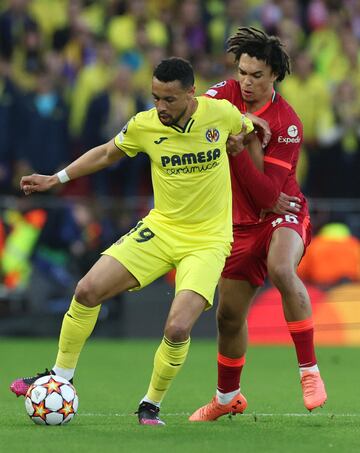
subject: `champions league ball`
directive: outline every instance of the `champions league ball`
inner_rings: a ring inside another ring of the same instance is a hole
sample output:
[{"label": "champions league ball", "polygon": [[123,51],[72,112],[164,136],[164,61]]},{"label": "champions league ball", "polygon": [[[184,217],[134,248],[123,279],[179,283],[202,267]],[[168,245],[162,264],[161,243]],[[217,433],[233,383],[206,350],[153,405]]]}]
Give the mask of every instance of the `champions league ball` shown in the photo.
[{"label": "champions league ball", "polygon": [[78,397],[74,387],[68,380],[56,375],[49,375],[37,379],[29,388],[25,397],[25,407],[27,413],[35,424],[46,425],[62,425],[70,422],[77,412],[78,406]]}]

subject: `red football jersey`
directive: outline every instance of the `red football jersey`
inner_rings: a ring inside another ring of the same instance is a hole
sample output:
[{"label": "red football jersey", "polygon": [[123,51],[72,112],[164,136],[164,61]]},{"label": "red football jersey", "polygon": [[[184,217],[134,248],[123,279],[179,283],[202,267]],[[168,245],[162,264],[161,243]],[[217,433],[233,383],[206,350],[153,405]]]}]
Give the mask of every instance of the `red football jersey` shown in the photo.
[{"label": "red football jersey", "polygon": [[[240,225],[252,224],[260,222],[261,209],[273,207],[280,193],[299,197],[301,201],[301,211],[298,215],[302,217],[308,214],[308,208],[306,200],[300,189],[299,185],[296,179],[296,167],[303,136],[303,129],[301,121],[292,108],[279,94],[274,91],[272,99],[258,111],[252,113],[266,120],[269,124],[272,134],[271,139],[264,151],[264,173],[259,172],[252,163],[249,155],[246,150],[235,156],[229,156],[233,195],[233,225]],[[218,83],[210,88],[204,95],[220,99],[227,99],[242,112],[246,113],[246,106],[242,97],[240,85],[238,81],[232,79]],[[271,213],[266,216],[266,221],[277,214]]]}]

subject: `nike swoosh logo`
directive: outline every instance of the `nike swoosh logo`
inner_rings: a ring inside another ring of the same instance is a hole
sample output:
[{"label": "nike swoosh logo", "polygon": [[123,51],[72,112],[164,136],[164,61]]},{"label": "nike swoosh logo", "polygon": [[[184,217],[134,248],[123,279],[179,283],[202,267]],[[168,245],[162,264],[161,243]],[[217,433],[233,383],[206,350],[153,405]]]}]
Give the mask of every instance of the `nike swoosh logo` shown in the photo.
[{"label": "nike swoosh logo", "polygon": [[168,137],[161,137],[157,140],[153,142],[156,144],[160,144],[164,141],[168,139]]}]

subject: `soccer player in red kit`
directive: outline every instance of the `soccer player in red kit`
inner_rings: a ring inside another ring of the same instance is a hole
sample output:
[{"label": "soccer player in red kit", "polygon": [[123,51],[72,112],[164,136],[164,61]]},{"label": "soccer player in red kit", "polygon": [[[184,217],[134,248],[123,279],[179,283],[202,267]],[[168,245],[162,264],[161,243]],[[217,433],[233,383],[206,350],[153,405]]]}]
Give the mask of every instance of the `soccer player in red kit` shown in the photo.
[{"label": "soccer player in red kit", "polygon": [[238,69],[238,80],[226,80],[211,87],[205,94],[210,97],[228,100],[238,107],[241,112],[246,112],[268,121],[272,134],[270,141],[264,150],[264,174],[243,162],[250,157],[246,152],[229,156],[232,180],[233,202],[233,227],[234,241],[231,255],[227,259],[219,285],[219,304],[217,312],[218,334],[218,381],[217,392],[211,402],[195,411],[190,417],[190,421],[211,421],[229,413],[241,413],[246,409],[247,401],[240,391],[240,376],[244,365],[247,346],[247,315],[254,296],[268,275],[281,294],[285,319],[296,350],[305,407],[310,411],[324,404],[327,398],[325,387],[320,375],[315,354],[313,337],[314,331],[311,304],[307,290],[297,275],[297,267],[311,239],[311,227],[307,203],[297,183],[295,174],[303,133],[301,121],[291,107],[274,89],[275,81],[280,82],[290,71],[289,58],[279,39],[254,28],[241,27],[228,41],[228,51],[234,54]]}]

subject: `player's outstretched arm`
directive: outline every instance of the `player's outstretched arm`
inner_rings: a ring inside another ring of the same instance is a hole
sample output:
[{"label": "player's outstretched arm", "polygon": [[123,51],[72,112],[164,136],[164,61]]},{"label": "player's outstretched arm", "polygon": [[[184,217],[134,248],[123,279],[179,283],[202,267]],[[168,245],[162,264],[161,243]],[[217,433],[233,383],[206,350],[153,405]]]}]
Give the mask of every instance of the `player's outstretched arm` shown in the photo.
[{"label": "player's outstretched arm", "polygon": [[60,183],[64,183],[70,180],[78,178],[98,171],[109,166],[117,161],[125,155],[125,153],[115,146],[114,140],[113,139],[108,142],[97,147],[93,148],[85,153],[66,167],[65,169],[53,175],[46,175],[34,174],[22,177],[20,181],[20,188],[24,191],[25,195],[29,195],[35,192],[43,192],[48,190]]},{"label": "player's outstretched arm", "polygon": [[23,176],[20,181],[20,189],[26,194],[24,195],[29,195],[34,192],[42,192],[48,190],[59,182],[57,175],[52,175],[52,176],[36,174],[32,174],[27,176]]}]

